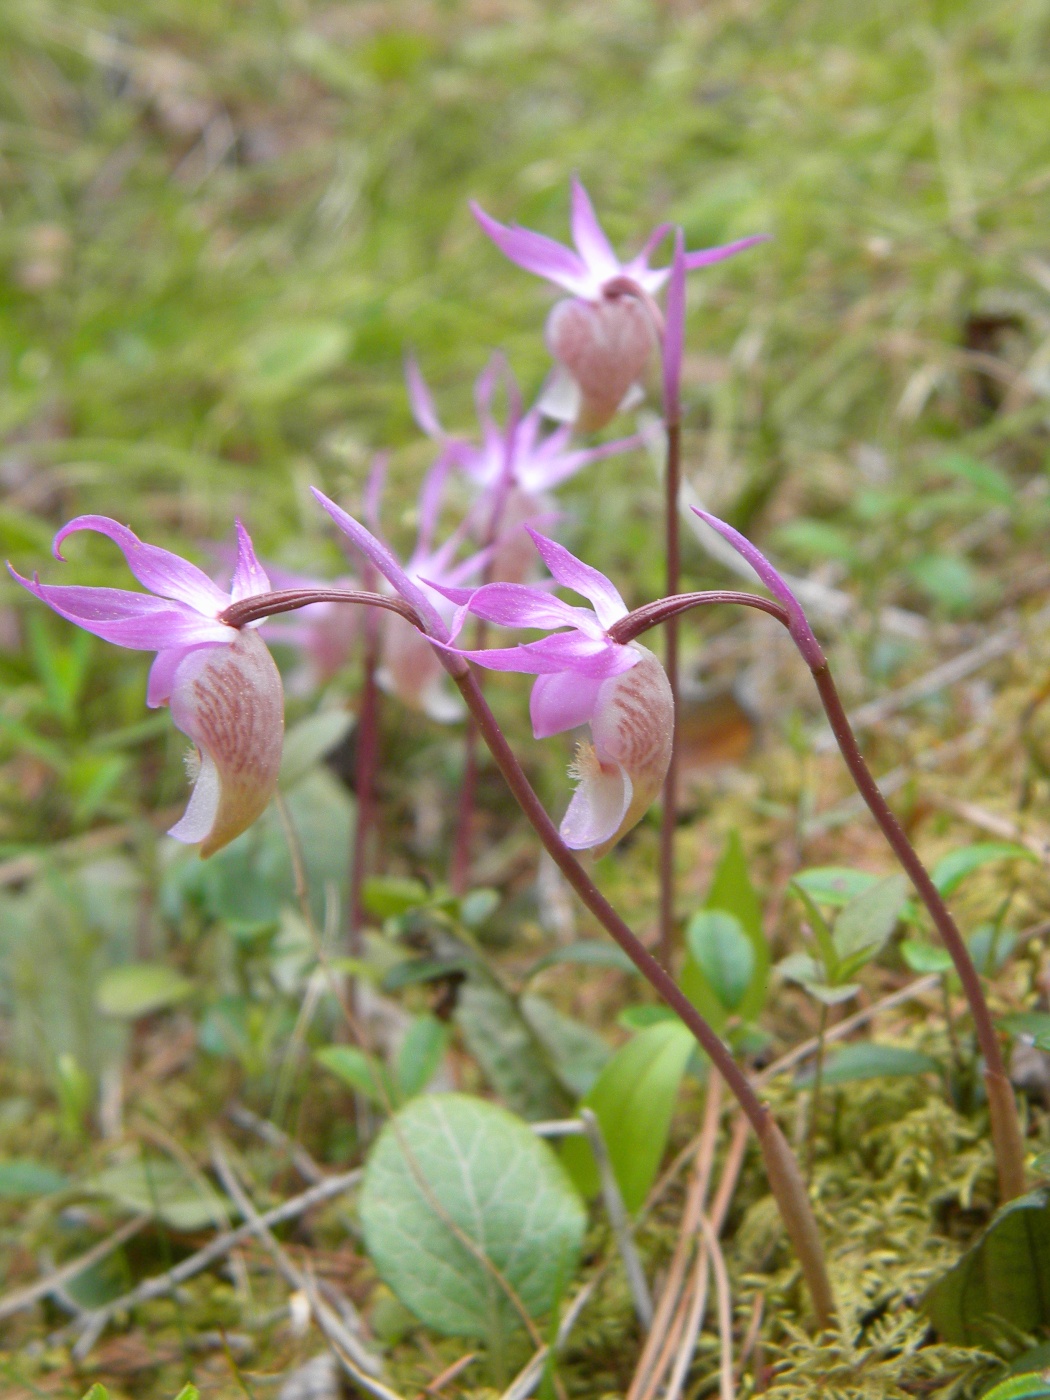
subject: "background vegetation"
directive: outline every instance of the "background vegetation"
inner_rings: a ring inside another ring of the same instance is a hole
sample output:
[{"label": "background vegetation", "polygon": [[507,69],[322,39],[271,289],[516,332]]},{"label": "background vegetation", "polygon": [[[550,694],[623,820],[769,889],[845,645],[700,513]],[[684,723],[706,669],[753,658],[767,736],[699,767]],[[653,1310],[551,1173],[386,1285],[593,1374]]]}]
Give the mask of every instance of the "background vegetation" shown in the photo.
[{"label": "background vegetation", "polygon": [[[451,428],[470,428],[472,383],[493,348],[503,348],[529,394],[546,374],[543,289],[500,259],[469,217],[470,196],[501,218],[565,236],[569,174],[581,174],[618,249],[631,250],[663,218],[684,224],[690,248],[768,230],[772,242],[692,280],[686,377],[686,472],[698,496],[819,587],[817,618],[854,707],[905,686],[944,660],[989,643],[963,679],[903,695],[865,728],[871,759],[930,859],[983,838],[1019,842],[1039,859],[984,866],[957,895],[967,930],[989,925],[1012,955],[994,985],[998,1012],[1037,1010],[1044,1001],[1048,734],[1044,726],[1050,389],[1050,9],[1044,0],[663,2],[507,0],[260,0],[7,0],[0,21],[0,543],[20,571],[124,585],[124,566],[105,543],[74,542],[63,567],[48,557],[53,529],[76,512],[97,511],[215,567],[239,513],[268,562],[329,577],[346,565],[306,485],[356,505],[373,452],[392,453],[384,526],[401,547],[413,539],[415,490],[432,455],[408,416],[401,357],[415,350]],[[241,1147],[260,1200],[299,1190],[286,1152],[223,1117],[234,1101],[277,1123],[332,1172],[355,1164],[370,1115],[339,1078],[316,1070],[310,1051],[341,1039],[339,1010],[320,983],[277,816],[207,866],[160,836],[185,797],[181,736],[143,705],[147,660],[80,634],[6,584],[0,608],[0,995],[3,1001],[0,1214],[8,1291],[88,1247],[138,1208],[154,1223],[62,1296],[5,1322],[5,1394],[79,1396],[96,1373],[118,1394],[169,1396],[191,1377],[205,1396],[245,1394],[317,1349],[287,1321],[286,1286],[259,1254],[135,1315],[82,1362],[70,1360],[65,1323],[178,1259],[216,1218],[174,1219],[149,1165],[199,1179],[216,1125]],[[921,1348],[926,1328],[903,1304],[986,1221],[994,1193],[979,1119],[921,1075],[840,1094],[818,1149],[817,1196],[854,1314],[881,1308],[871,1330],[824,1352],[805,1343],[790,1259],[762,1236],[763,1185],[752,1163],[733,1207],[730,1262],[742,1333],[759,1290],[766,1295],[762,1340],[741,1382],[780,1395],[918,1393],[987,1379],[984,1353]],[[826,749],[800,666],[764,623],[721,616],[688,628],[687,807],[679,844],[683,916],[700,906],[729,832],[738,829],[777,958],[798,949],[799,910],[784,888],[799,867],[834,864],[887,874],[891,863]],[[498,891],[498,906],[456,912],[514,988],[543,953],[593,932],[538,863],[534,843],[485,770],[474,882]],[[357,700],[351,668],[320,695],[290,688],[289,722],[325,715],[293,753],[287,798],[306,856],[312,912],[335,956],[341,951],[354,741],[339,716]],[[388,706],[383,740],[381,873],[431,883],[444,875],[461,754],[456,735]],[[660,590],[658,472],[641,451],[591,468],[563,493],[562,538],[640,603]],[[295,1247],[363,1310],[408,1394],[464,1349],[415,1331],[365,1262],[350,1207],[322,1213]],[[570,1394],[623,1393],[639,1345],[625,1287],[610,1284],[560,1371]],[[617,969],[563,969],[534,984],[580,1029],[578,1056],[620,1043],[616,1015],[640,991]],[[603,888],[642,931],[654,923],[656,825],[647,824],[599,870]],[[490,690],[552,812],[565,802],[567,749],[528,740],[524,686],[500,677]],[[455,1030],[444,1073],[519,1109],[474,1024]],[[947,1032],[935,992],[880,1021],[880,1039],[939,1054]],[[770,1057],[811,1034],[819,1014],[802,993],[780,984],[762,1022]],[[443,956],[433,916],[369,942],[382,973],[422,948]],[[673,1191],[641,1234],[649,1272],[665,1264],[682,1208]],[[861,1005],[912,977],[896,948],[867,973]],[[684,560],[688,587],[724,582],[725,569],[691,538]],[[422,1017],[441,997],[388,981],[385,1002]],[[687,1086],[672,1135],[679,1146],[695,1131],[699,1096]],[[606,1227],[592,1215],[586,1266],[613,1254]],[[376,887],[374,923],[414,908]],[[718,1340],[704,1334],[696,1376],[715,1376]],[[573,1087],[555,1083],[543,1108],[569,1112]],[[154,983],[120,981],[126,963],[145,964]],[[805,1095],[776,1089],[788,1119]]]}]

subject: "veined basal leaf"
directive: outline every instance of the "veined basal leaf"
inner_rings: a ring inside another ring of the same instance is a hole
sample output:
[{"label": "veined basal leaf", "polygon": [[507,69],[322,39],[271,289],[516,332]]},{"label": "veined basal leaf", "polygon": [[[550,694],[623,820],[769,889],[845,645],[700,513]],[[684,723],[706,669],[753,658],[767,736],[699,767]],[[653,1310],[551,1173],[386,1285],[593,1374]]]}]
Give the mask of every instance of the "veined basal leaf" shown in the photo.
[{"label": "veined basal leaf", "polygon": [[359,1208],[368,1251],[382,1279],[423,1323],[448,1336],[483,1337],[495,1343],[524,1324],[513,1297],[533,1320],[547,1313],[576,1267],[586,1225],[584,1204],[549,1146],[507,1110],[462,1093],[424,1095],[412,1101],[385,1126],[369,1156]]}]

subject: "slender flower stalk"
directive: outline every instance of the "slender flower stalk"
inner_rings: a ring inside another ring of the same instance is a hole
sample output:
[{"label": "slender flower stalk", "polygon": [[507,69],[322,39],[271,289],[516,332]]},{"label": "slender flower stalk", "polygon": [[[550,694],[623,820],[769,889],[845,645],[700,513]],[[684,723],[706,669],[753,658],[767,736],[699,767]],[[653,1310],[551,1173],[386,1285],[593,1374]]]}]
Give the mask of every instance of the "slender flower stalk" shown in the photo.
[{"label": "slender flower stalk", "polygon": [[[663,390],[666,443],[665,492],[665,528],[666,596],[677,596],[680,588],[680,522],[679,518],[681,425],[681,370],[684,347],[686,260],[682,229],[677,229],[668,291],[663,347]],[[659,925],[659,953],[666,967],[671,965],[674,948],[675,918],[675,880],[674,845],[677,822],[677,795],[679,692],[678,618],[670,615],[665,624],[665,666],[673,703],[673,734],[671,754],[664,783],[661,822],[659,871],[660,885]]]},{"label": "slender flower stalk", "polygon": [[984,1059],[991,1132],[996,1159],[1001,1199],[1005,1202],[1025,1192],[1024,1145],[1016,1103],[997,1034],[978,973],[957,924],[908,837],[888,805],[866,763],[843,706],[825,656],[796,597],[780,575],[760,551],[729,525],[700,509],[695,512],[742,554],[784,606],[788,629],[812,675],[837,744],[855,784],[930,915],[955,966],[968,1001],[980,1050]]},{"label": "slender flower stalk", "polygon": [[[449,643],[448,629],[429,601],[384,545],[344,512],[315,492],[322,505],[368,556],[401,596],[405,615],[435,644],[438,655],[460,692],[507,784],[544,846],[582,902],[625,952],[665,1003],[683,1020],[732,1092],[755,1131],[771,1188],[806,1280],[818,1325],[823,1330],[835,1325],[836,1308],[818,1230],[798,1164],[777,1123],[726,1046],[661,965],[607,901],[559,833],[527,779],[465,659]],[[554,657],[560,646],[581,654],[583,637],[550,637],[517,649],[539,648]],[[638,632],[660,620],[652,608],[620,618],[621,636],[636,622]],[[249,622],[263,602],[239,606],[231,615]],[[777,605],[756,597],[753,604],[765,611],[777,610]],[[591,647],[592,653],[620,644],[606,635],[605,646]],[[703,595],[691,595],[683,607],[707,601]],[[347,601],[368,602],[366,595],[348,595]],[[716,594],[709,601],[726,601],[726,595]],[[453,626],[462,623],[462,609]]]}]

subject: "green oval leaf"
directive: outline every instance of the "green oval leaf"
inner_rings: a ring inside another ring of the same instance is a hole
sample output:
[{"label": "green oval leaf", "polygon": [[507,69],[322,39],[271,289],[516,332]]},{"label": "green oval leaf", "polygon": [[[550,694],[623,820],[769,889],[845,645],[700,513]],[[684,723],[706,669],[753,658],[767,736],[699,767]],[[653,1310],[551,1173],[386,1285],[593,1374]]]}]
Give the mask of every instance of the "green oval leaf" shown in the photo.
[{"label": "green oval leaf", "polygon": [[1000,1210],[982,1237],[924,1294],[923,1305],[935,1329],[946,1342],[966,1346],[994,1346],[997,1341],[1023,1333],[1038,1333],[1050,1324],[1050,1195],[1039,1189],[1009,1203]]},{"label": "green oval leaf", "polygon": [[382,1279],[423,1323],[446,1335],[487,1338],[491,1343],[523,1325],[499,1278],[511,1286],[530,1317],[546,1314],[576,1265],[586,1225],[585,1207],[549,1146],[506,1110],[465,1094],[434,1094],[415,1099],[386,1125],[368,1159],[359,1208],[367,1249]]},{"label": "green oval leaf", "polygon": [[901,954],[909,969],[919,974],[937,973],[942,974],[952,969],[952,958],[944,948],[914,939],[904,939],[900,945]]},{"label": "green oval leaf", "polygon": [[[903,1077],[939,1071],[938,1062],[926,1054],[905,1047],[869,1042],[855,1042],[833,1050],[826,1056],[821,1081],[827,1086],[884,1077]],[[811,1066],[796,1078],[796,1084],[802,1088],[815,1080],[815,1067]]]},{"label": "green oval leaf", "polygon": [[1031,1372],[1016,1376],[1002,1382],[982,1394],[981,1400],[1048,1400],[1050,1396],[1050,1372]]},{"label": "green oval leaf", "polygon": [[971,845],[949,853],[940,859],[931,869],[931,878],[942,896],[950,895],[964,879],[984,865],[1007,859],[1023,859],[1034,862],[1037,858],[1034,853],[1023,846],[1010,842],[986,842]]},{"label": "green oval leaf", "polygon": [[448,1043],[448,1027],[436,1017],[429,1013],[415,1018],[409,1027],[399,1049],[396,1064],[396,1075],[403,1099],[409,1099],[424,1089],[436,1073],[443,1057]]},{"label": "green oval leaf", "polygon": [[279,779],[283,791],[289,789],[345,739],[354,723],[354,717],[344,710],[328,710],[306,717],[285,733]]},{"label": "green oval leaf", "polygon": [[68,1177],[46,1165],[30,1159],[13,1159],[0,1163],[0,1200],[26,1200],[60,1191],[69,1184]]},{"label": "green oval leaf", "polygon": [[[640,1032],[613,1055],[580,1105],[595,1111],[607,1146],[612,1167],[629,1212],[641,1207],[656,1175],[665,1150],[678,1091],[685,1070],[697,1044],[680,1020],[659,1022]],[[597,1193],[600,1184],[591,1149],[585,1138],[567,1138],[562,1146],[562,1159],[585,1196]]]},{"label": "green oval leaf", "polygon": [[180,973],[163,964],[137,963],[111,969],[104,974],[96,987],[95,1004],[101,1012],[118,1018],[132,1020],[175,1005],[190,996],[193,990],[193,984]]},{"label": "green oval leaf", "polygon": [[702,910],[692,918],[685,933],[689,951],[724,1008],[730,1012],[736,1011],[742,1003],[755,969],[755,956],[753,947],[738,919],[724,910]]},{"label": "green oval leaf", "polygon": [[362,1094],[372,1102],[382,1107],[390,1097],[389,1088],[381,1066],[370,1056],[356,1047],[344,1045],[334,1045],[315,1051],[315,1059],[351,1089]]}]

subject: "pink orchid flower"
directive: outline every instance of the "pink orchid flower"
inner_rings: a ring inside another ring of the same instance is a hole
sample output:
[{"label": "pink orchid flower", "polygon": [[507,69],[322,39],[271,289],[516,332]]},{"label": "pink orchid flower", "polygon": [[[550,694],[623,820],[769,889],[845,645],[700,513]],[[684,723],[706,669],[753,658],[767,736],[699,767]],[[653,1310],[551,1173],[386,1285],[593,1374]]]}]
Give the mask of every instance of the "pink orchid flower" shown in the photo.
[{"label": "pink orchid flower", "polygon": [[[598,221],[590,197],[575,175],[572,182],[571,227],[575,250],[531,230],[500,224],[475,203],[470,206],[483,230],[510,260],[568,292],[570,297],[555,304],[547,323],[547,345],[563,371],[543,402],[549,417],[564,417],[586,431],[607,424],[620,407],[640,397],[639,381],[663,331],[662,319],[653,299],[669,279],[671,268],[650,268],[650,259],[672,226],[664,223],[654,229],[639,253],[627,262],[619,261]],[[717,263],[765,239],[763,234],[683,255],[687,271]]]},{"label": "pink orchid flower", "polygon": [[[475,399],[481,432],[479,443],[447,433],[440,423],[432,395],[414,360],[406,362],[406,378],[413,415],[422,430],[442,447],[447,464],[458,467],[479,492],[473,516],[475,532],[485,537],[499,535],[491,567],[499,579],[523,582],[535,556],[524,527],[547,524],[558,517],[551,491],[590,464],[640,445],[643,437],[637,434],[587,449],[570,448],[571,428],[565,424],[544,435],[542,410],[536,405],[522,416],[516,382],[500,356],[494,356],[475,384]],[[499,373],[505,374],[510,404],[505,423],[499,424],[492,411],[492,401]]]},{"label": "pink orchid flower", "polygon": [[571,849],[592,849],[601,856],[638,822],[660,792],[670,759],[673,736],[673,699],[664,668],[652,652],[635,642],[620,644],[607,631],[629,611],[612,582],[557,543],[529,529],[533,542],[557,583],[589,599],[592,608],[574,607],[538,588],[496,582],[474,590],[441,588],[448,600],[486,620],[503,626],[570,629],[518,646],[476,651],[454,648],[460,654],[489,669],[536,674],[529,707],[537,740],[589,723],[592,742],[580,744],[571,772],[579,783],[561,825],[561,835]]},{"label": "pink orchid flower", "polygon": [[[312,488],[314,497],[381,575],[390,589],[412,603],[426,620],[430,634],[447,642],[455,609],[444,596],[432,593],[422,580],[435,579],[452,588],[479,574],[491,559],[492,549],[485,549],[457,563],[455,557],[466,534],[463,524],[441,546],[435,547],[432,540],[440,511],[443,469],[440,461],[423,486],[420,509],[420,531],[414,551],[404,567],[378,538],[319,491]],[[408,706],[443,724],[462,718],[463,705],[449,687],[444,669],[431,644],[413,625],[394,613],[384,613],[382,623],[381,665],[376,678],[381,686]]]},{"label": "pink orchid flower", "polygon": [[181,842],[201,842],[201,856],[211,855],[246,829],[264,811],[276,786],[283,742],[283,694],[279,673],[263,641],[252,627],[238,630],[220,619],[231,603],[269,591],[269,583],[243,526],[237,521],[237,559],[229,592],[225,592],[195,565],[162,548],[142,542],[130,529],[107,517],[84,514],[65,525],[55,537],[53,552],[60,561],[63,541],[74,532],[90,530],[111,538],[124,554],[133,575],[150,591],[143,593],[110,588],[42,584],[37,577],[26,579],[8,566],[16,581],[64,618],[116,645],[157,652],[146,689],[149,707],[169,703],[174,723],[196,746],[194,786],[185,814],[169,833]]}]

